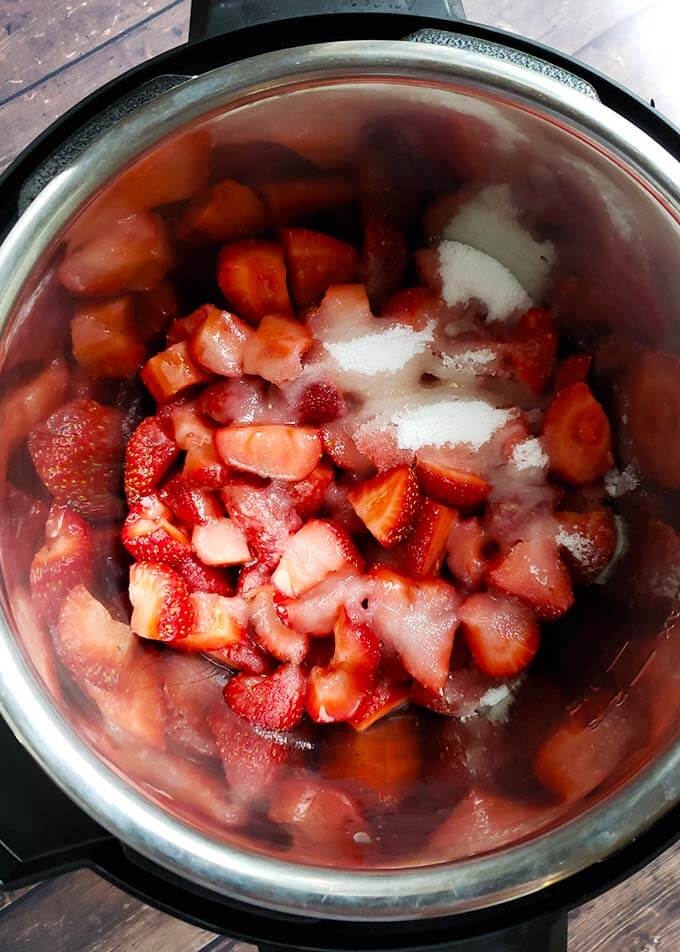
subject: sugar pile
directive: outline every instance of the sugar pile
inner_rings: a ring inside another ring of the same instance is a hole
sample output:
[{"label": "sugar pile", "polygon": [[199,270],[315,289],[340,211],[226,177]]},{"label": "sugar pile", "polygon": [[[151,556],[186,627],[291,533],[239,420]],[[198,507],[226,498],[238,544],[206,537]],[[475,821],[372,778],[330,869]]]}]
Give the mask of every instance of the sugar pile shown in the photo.
[{"label": "sugar pile", "polygon": [[496,360],[498,356],[496,352],[490,348],[485,348],[481,347],[476,349],[470,349],[453,355],[444,353],[440,359],[444,367],[449,370],[462,373],[469,372],[473,373],[484,368],[489,364]]},{"label": "sugar pile", "polygon": [[536,438],[531,438],[520,443],[515,446],[512,455],[512,461],[518,470],[539,469],[543,469],[548,465],[549,461],[548,457],[544,450],[540,439]]},{"label": "sugar pile", "polygon": [[487,443],[498,429],[507,423],[511,416],[510,411],[499,409],[484,401],[471,399],[449,399],[412,408],[408,408],[394,414],[389,421],[395,426],[397,444],[400,449],[416,451],[424,446],[433,445],[437,446],[466,444],[477,450]]},{"label": "sugar pile", "polygon": [[518,310],[526,310],[533,304],[526,291],[510,271],[496,259],[473,247],[457,241],[442,241],[438,247],[440,276],[442,281],[442,296],[449,307],[474,299],[481,301],[487,308],[487,321],[502,321]]},{"label": "sugar pile", "polygon": [[563,529],[556,534],[556,543],[569,551],[574,558],[583,565],[587,567],[594,554],[594,546],[592,541],[582,534],[575,532],[570,533]]},{"label": "sugar pile", "polygon": [[623,495],[628,492],[633,490],[639,485],[639,477],[637,473],[631,465],[621,471],[614,469],[607,473],[604,478],[605,490],[610,497],[616,498]]},{"label": "sugar pile", "polygon": [[325,349],[343,371],[370,376],[383,373],[395,373],[403,369],[411,360],[424,351],[432,340],[435,326],[432,321],[421,332],[405,325],[393,325],[377,331],[350,339],[325,343]]}]

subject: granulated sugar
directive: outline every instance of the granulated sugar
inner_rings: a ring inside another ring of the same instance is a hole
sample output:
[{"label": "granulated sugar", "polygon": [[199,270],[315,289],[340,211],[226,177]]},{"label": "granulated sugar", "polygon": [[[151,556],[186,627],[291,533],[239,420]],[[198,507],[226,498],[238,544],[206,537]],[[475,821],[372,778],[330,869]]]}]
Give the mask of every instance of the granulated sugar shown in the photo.
[{"label": "granulated sugar", "polygon": [[443,364],[446,368],[454,371],[467,372],[473,372],[480,371],[497,358],[496,352],[489,348],[478,348],[459,353],[455,355],[443,354],[441,359]]},{"label": "granulated sugar", "polygon": [[548,457],[544,450],[540,439],[536,438],[532,438],[524,441],[515,446],[512,454],[512,460],[518,470],[541,469],[547,466],[549,462]]},{"label": "granulated sugar", "polygon": [[447,304],[451,306],[473,299],[481,301],[487,308],[487,321],[505,320],[516,311],[528,309],[532,303],[528,294],[511,272],[497,260],[471,246],[455,241],[443,241],[438,247],[442,295]]},{"label": "granulated sugar", "polygon": [[556,537],[556,543],[569,551],[573,557],[582,564],[587,566],[594,553],[593,541],[578,533],[570,533],[561,528]]},{"label": "granulated sugar", "polygon": [[480,400],[459,400],[451,399],[401,411],[393,415],[390,422],[396,427],[397,443],[400,449],[416,451],[427,444],[436,446],[466,444],[477,450],[491,439],[496,430],[507,423],[510,418],[510,413]]},{"label": "granulated sugar", "polygon": [[325,348],[342,370],[370,376],[383,373],[397,373],[416,356],[424,351],[433,337],[434,323],[430,323],[422,331],[417,331],[407,326],[399,325],[388,327],[383,330],[344,341],[326,342]]},{"label": "granulated sugar", "polygon": [[605,490],[610,497],[616,498],[621,496],[630,491],[634,490],[639,485],[639,476],[632,466],[628,465],[625,469],[621,471],[613,469],[606,474],[604,478]]}]

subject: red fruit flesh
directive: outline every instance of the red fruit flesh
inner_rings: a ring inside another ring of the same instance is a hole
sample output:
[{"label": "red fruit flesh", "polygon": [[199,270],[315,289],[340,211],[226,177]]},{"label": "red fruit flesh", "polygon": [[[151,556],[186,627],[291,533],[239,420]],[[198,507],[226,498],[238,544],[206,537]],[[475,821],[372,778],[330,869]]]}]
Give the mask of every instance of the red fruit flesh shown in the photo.
[{"label": "red fruit flesh", "polygon": [[553,620],[561,616],[572,606],[574,599],[572,584],[569,573],[560,556],[555,542],[550,539],[535,538],[518,542],[487,571],[487,583],[506,594],[514,596],[525,602],[535,611],[539,618]]},{"label": "red fruit flesh", "polygon": [[292,310],[286,283],[286,269],[282,248],[274,241],[246,240],[225,245],[219,253],[217,263],[217,281],[228,304],[243,318],[256,326],[266,314],[290,314]]},{"label": "red fruit flesh", "polygon": [[592,361],[592,355],[585,353],[579,353],[570,355],[562,360],[558,365],[555,376],[555,390],[556,392],[575,383],[586,382]]},{"label": "red fruit flesh", "polygon": [[549,310],[534,308],[525,313],[520,319],[506,339],[506,353],[514,378],[524,382],[534,393],[541,393],[545,388],[553,372],[557,349],[558,337],[553,317]]},{"label": "red fruit flesh", "polygon": [[242,718],[265,729],[287,731],[299,724],[304,713],[304,705],[307,683],[307,677],[299,666],[292,664],[283,664],[271,675],[256,676],[241,674],[237,675],[230,680],[225,689],[225,699],[232,710]]},{"label": "red fruit flesh", "polygon": [[325,452],[336,466],[363,478],[375,472],[375,466],[367,456],[360,452],[352,438],[345,431],[341,422],[325,424],[321,429]]},{"label": "red fruit flesh", "polygon": [[71,322],[71,333],[73,356],[76,361],[92,379],[112,378],[121,379],[135,375],[143,363],[146,355],[146,347],[135,331],[134,304],[132,296],[124,296],[101,302],[91,302],[78,308]]},{"label": "red fruit flesh", "polygon": [[256,642],[271,655],[280,661],[301,664],[307,655],[309,644],[307,637],[293,630],[283,623],[275,602],[278,593],[269,586],[258,591],[251,602],[251,622]]},{"label": "red fruit flesh", "polygon": [[231,179],[225,179],[212,186],[202,195],[193,200],[184,210],[177,223],[176,232],[179,239],[198,242],[222,242],[254,236],[268,230],[269,216],[265,207],[252,189]]},{"label": "red fruit flesh", "polygon": [[215,434],[215,443],[218,454],[226,464],[242,471],[256,474],[261,477],[291,481],[304,480],[319,463],[323,449],[317,429],[275,424],[224,427]]},{"label": "red fruit flesh", "polygon": [[142,561],[161,562],[174,565],[191,555],[189,539],[185,532],[173,524],[171,511],[156,495],[150,495],[143,498],[130,509],[123,526],[122,540],[125,547],[135,559]]},{"label": "red fruit flesh", "polygon": [[330,575],[350,567],[361,568],[362,560],[353,542],[343,527],[330,521],[312,520],[296,533],[287,544],[278,566],[273,575],[272,580],[277,589],[287,596],[299,596],[321,582]]},{"label": "red fruit flesh", "polygon": [[583,513],[563,511],[554,514],[560,529],[556,537],[563,558],[570,570],[575,583],[587,584],[595,580],[610,562],[615,552],[617,540],[617,528],[611,511],[602,506],[589,512]]},{"label": "red fruit flesh", "polygon": [[243,372],[244,354],[253,333],[249,327],[228,311],[222,311],[210,305],[205,305],[203,309],[204,319],[192,334],[189,345],[192,357],[206,371],[228,377],[239,377]]},{"label": "red fruit flesh", "polygon": [[301,179],[286,179],[259,185],[257,191],[272,216],[276,225],[287,225],[312,219],[321,213],[348,205],[353,199],[355,192],[354,184],[348,179],[338,175],[319,175],[313,178]]},{"label": "red fruit flesh", "polygon": [[134,300],[136,329],[139,336],[144,342],[154,341],[165,333],[178,312],[178,303],[176,295],[172,287],[167,281],[163,281],[157,287],[150,291],[136,294]]},{"label": "red fruit flesh", "polygon": [[422,503],[415,520],[413,532],[408,540],[403,554],[405,572],[414,579],[437,577],[446,553],[450,532],[458,517],[457,512],[426,498]]},{"label": "red fruit flesh", "polygon": [[492,677],[509,677],[518,673],[528,665],[536,653],[540,643],[540,630],[532,611],[517,600],[492,592],[472,594],[461,606],[460,615],[467,644],[478,668]]},{"label": "red fruit flesh", "polygon": [[354,509],[374,537],[386,548],[393,548],[405,539],[413,529],[413,523],[418,507],[418,483],[413,471],[408,465],[401,465],[362,483],[349,493],[349,499]]},{"label": "red fruit flesh", "polygon": [[124,485],[128,505],[132,506],[144,496],[153,491],[179,454],[179,448],[172,438],[168,435],[167,428],[157,417],[148,417],[141,422],[128,441],[125,452]]},{"label": "red fruit flesh", "polygon": [[161,641],[173,641],[185,638],[191,633],[194,621],[188,590],[181,577],[166,565],[148,562],[137,562],[130,568],[129,594],[133,609],[131,620],[131,629],[141,637]]},{"label": "red fruit flesh", "polygon": [[229,515],[245,533],[250,550],[261,565],[270,570],[277,565],[291,535],[301,528],[302,522],[294,507],[289,494],[281,484],[272,483],[264,486],[250,483],[245,481],[230,481],[222,491],[223,499]]},{"label": "red fruit flesh", "polygon": [[329,487],[333,484],[335,475],[333,469],[327,464],[322,462],[304,479],[288,485],[292,501],[301,519],[306,520],[315,517],[324,505]]},{"label": "red fruit flesh", "polygon": [[164,503],[171,508],[176,518],[181,522],[191,526],[205,525],[210,521],[220,518],[223,514],[223,510],[215,493],[191,485],[183,474],[177,473],[159,489],[159,496]]},{"label": "red fruit flesh", "polygon": [[457,507],[475,506],[486,501],[491,493],[492,485],[479,476],[450,466],[440,459],[423,452],[416,456],[416,473],[420,487],[423,493],[444,504]]},{"label": "red fruit flesh", "polygon": [[222,425],[237,424],[247,424],[266,421],[270,411],[266,397],[264,382],[255,378],[243,378],[220,381],[207,386],[200,395],[197,402],[198,409],[213,420]]},{"label": "red fruit flesh", "polygon": [[484,556],[484,549],[487,537],[479,518],[473,517],[464,520],[460,519],[454,522],[450,531],[447,546],[447,562],[449,569],[456,580],[460,582],[468,589],[473,591],[479,587],[483,578],[487,562]]},{"label": "red fruit flesh", "polygon": [[36,553],[31,564],[30,574],[31,592],[34,603],[44,617],[49,617],[59,610],[62,601],[68,592],[77,585],[90,586],[94,575],[93,544],[91,527],[81,516],[66,507],[52,505],[45,527],[45,543]]},{"label": "red fruit flesh", "polygon": [[350,725],[359,732],[364,732],[379,720],[407,705],[409,698],[409,685],[405,683],[400,683],[388,678],[384,677],[379,679],[373,689],[367,692],[357,709],[349,719]]},{"label": "red fruit flesh", "polygon": [[247,607],[243,599],[202,592],[193,592],[189,597],[192,615],[192,627],[188,635],[177,642],[177,647],[185,651],[208,652],[224,649],[241,641],[245,636],[248,617]]},{"label": "red fruit flesh", "polygon": [[302,372],[302,358],[313,342],[312,336],[306,326],[285,315],[270,314],[264,317],[246,344],[244,352],[244,370],[246,374],[258,375],[264,379],[280,386],[299,377]]},{"label": "red fruit flesh", "polygon": [[680,488],[680,455],[678,433],[680,422],[680,404],[678,382],[680,378],[680,357],[661,351],[646,351],[631,362],[622,378],[622,388],[627,405],[628,425],[634,458],[642,473],[657,481],[663,487],[673,489]]},{"label": "red fruit flesh", "polygon": [[154,399],[160,402],[167,401],[181,391],[210,379],[210,375],[194,361],[191,355],[187,341],[182,341],[171,346],[152,357],[144,366],[141,372],[141,378]]},{"label": "red fruit flesh", "polygon": [[551,473],[565,482],[577,485],[589,483],[606,473],[613,465],[610,428],[608,420],[600,404],[596,401],[586,383],[575,383],[559,391],[545,414],[543,425],[543,437],[550,461]]},{"label": "red fruit flesh", "polygon": [[208,723],[216,742],[231,793],[239,800],[248,804],[262,796],[271,786],[277,775],[290,757],[291,748],[274,736],[261,736],[248,721],[237,715],[222,701],[212,709],[208,716]]},{"label": "red fruit flesh", "polygon": [[288,277],[294,301],[298,308],[304,308],[314,304],[318,304],[330,286],[352,283],[358,279],[359,271],[359,260],[356,250],[349,244],[322,233],[300,228],[289,228],[280,230],[279,236],[285,253]]}]

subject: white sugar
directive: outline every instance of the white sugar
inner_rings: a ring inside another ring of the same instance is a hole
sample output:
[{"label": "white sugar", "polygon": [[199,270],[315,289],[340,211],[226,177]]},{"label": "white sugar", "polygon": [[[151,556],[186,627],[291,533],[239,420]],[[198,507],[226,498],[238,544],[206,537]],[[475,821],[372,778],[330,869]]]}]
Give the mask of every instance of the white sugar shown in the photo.
[{"label": "white sugar", "polygon": [[466,444],[477,450],[489,441],[498,428],[506,424],[510,418],[509,411],[496,408],[481,400],[459,400],[451,399],[401,411],[393,415],[390,422],[396,427],[397,443],[400,449],[416,451],[426,445],[453,445]]},{"label": "white sugar", "polygon": [[568,550],[574,558],[582,564],[587,566],[594,554],[594,546],[592,541],[586,537],[578,533],[574,532],[570,533],[561,528],[556,537],[556,541],[558,545]]},{"label": "white sugar", "polygon": [[509,270],[497,260],[471,246],[455,241],[443,241],[438,248],[443,298],[450,307],[474,299],[484,303],[487,310],[487,321],[503,321],[519,309],[526,310],[531,306],[531,300],[524,288]]},{"label": "white sugar", "polygon": [[515,446],[512,454],[512,460],[518,470],[539,469],[545,468],[549,462],[548,457],[544,450],[540,439],[536,438],[531,438],[520,443]]},{"label": "white sugar", "polygon": [[459,353],[455,355],[444,354],[442,357],[442,363],[449,369],[462,372],[475,372],[486,366],[495,360],[497,356],[496,352],[489,348],[478,348]]},{"label": "white sugar", "polygon": [[433,335],[434,323],[429,323],[421,332],[404,325],[393,325],[379,331],[344,341],[327,342],[324,346],[342,370],[367,375],[386,373],[395,373],[402,369],[416,356],[425,350]]},{"label": "white sugar", "polygon": [[613,469],[606,474],[604,478],[605,489],[608,495],[614,498],[624,495],[627,492],[634,490],[639,485],[639,477],[636,471],[629,465],[624,470],[620,471]]}]

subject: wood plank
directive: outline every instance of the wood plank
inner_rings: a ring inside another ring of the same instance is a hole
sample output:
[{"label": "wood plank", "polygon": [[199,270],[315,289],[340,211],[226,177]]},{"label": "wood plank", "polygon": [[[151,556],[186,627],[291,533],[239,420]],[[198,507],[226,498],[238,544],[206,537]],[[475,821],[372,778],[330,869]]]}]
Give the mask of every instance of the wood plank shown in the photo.
[{"label": "wood plank", "polygon": [[36,884],[9,891],[0,890],[0,911],[8,907],[30,892],[32,890],[36,888]]}]

